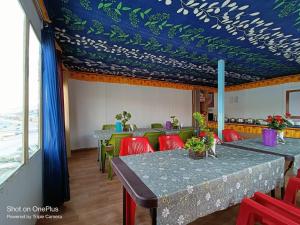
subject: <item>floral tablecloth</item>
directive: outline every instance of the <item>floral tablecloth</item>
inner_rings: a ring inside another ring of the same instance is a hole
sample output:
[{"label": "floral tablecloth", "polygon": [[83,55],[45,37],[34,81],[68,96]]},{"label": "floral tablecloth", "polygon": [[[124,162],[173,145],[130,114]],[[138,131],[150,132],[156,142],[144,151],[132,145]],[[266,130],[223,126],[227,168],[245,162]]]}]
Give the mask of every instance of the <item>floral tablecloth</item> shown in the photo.
[{"label": "floral tablecloth", "polygon": [[189,159],[187,150],[178,150],[150,153],[139,155],[120,157],[137,175],[144,183],[158,198],[157,219],[157,225],[183,225],[191,222],[198,218],[220,210],[225,209],[232,205],[239,203],[245,197],[251,197],[255,191],[268,192],[278,186],[283,186],[284,168],[284,158],[277,156],[267,154],[263,154],[231,148],[224,146],[217,146],[217,159],[209,158],[198,160]]},{"label": "floral tablecloth", "polygon": [[250,139],[239,141],[229,143],[235,145],[244,147],[253,148],[259,150],[267,151],[273,153],[278,153],[294,157],[295,159],[293,165],[293,173],[297,175],[297,171],[300,167],[300,139],[292,138],[285,138],[285,144],[277,144],[277,145],[273,147],[265,146],[262,144],[262,139],[260,138],[256,138],[254,139]]},{"label": "floral tablecloth", "polygon": [[112,135],[112,134],[117,133],[132,133],[134,137],[135,136],[142,136],[147,132],[159,132],[158,130],[147,128],[140,128],[132,132],[117,132],[114,130],[95,130],[94,133],[94,137],[98,139],[99,140],[109,140]]}]

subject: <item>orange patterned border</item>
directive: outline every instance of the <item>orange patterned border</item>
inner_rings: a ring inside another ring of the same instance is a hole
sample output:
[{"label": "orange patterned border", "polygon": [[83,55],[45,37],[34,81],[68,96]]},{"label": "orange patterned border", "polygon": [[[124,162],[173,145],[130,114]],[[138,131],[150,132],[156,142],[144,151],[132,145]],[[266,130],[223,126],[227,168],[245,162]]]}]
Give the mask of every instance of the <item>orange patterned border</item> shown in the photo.
[{"label": "orange patterned border", "polygon": [[48,15],[48,13],[43,0],[37,0],[36,2],[40,11],[42,15],[41,14],[43,21],[44,21],[48,23],[51,23],[51,21]]},{"label": "orange patterned border", "polygon": [[286,83],[296,82],[300,82],[300,74],[296,74],[296,75],[285,76],[276,78],[269,79],[261,81],[253,82],[244,84],[229,86],[225,88],[225,91],[235,91],[240,90],[251,89],[256,88],[269,86],[278,85]]},{"label": "orange patterned border", "polygon": [[[159,87],[180,89],[187,90],[204,90],[212,92],[217,92],[217,88],[209,87],[208,86],[192,85],[176,83],[160,81],[156,80],[148,80],[136,78],[131,78],[127,77],[117,76],[102,74],[98,74],[82,72],[78,72],[70,71],[70,78],[73,79],[88,81],[93,82],[119,83],[125,84],[145,86],[152,86]],[[276,78],[260,81],[226,87],[225,86],[225,91],[235,91],[263,87],[277,85],[294,82],[300,82],[300,74],[296,74],[298,75],[293,75]]]},{"label": "orange patterned border", "polygon": [[94,82],[118,83],[123,84],[135,85],[144,86],[149,86],[166,88],[170,88],[186,90],[204,90],[212,92],[216,92],[216,88],[204,86],[190,85],[177,83],[167,82],[155,80],[147,80],[143,79],[126,77],[101,74],[88,73],[84,72],[78,72],[70,71],[70,75],[69,78],[79,80]]}]

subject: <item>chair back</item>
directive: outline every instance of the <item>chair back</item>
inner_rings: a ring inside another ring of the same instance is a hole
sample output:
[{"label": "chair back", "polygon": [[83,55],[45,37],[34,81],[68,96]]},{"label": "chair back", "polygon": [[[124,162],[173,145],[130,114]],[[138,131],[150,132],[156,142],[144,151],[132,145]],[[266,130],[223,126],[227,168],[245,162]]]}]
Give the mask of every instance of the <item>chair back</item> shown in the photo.
[{"label": "chair back", "polygon": [[145,132],[144,135],[144,137],[146,137],[154,150],[156,151],[159,150],[159,142],[158,140],[159,136],[164,135],[164,132]]},{"label": "chair back", "polygon": [[231,142],[236,141],[243,140],[243,139],[237,131],[230,129],[225,129],[222,131],[223,137],[224,142]]},{"label": "chair back", "polygon": [[254,200],[260,204],[283,216],[292,220],[300,224],[300,208],[298,208],[293,205],[288,204],[282,201],[271,197],[263,193],[257,192],[255,192],[253,200]]},{"label": "chair back", "polygon": [[145,137],[126,137],[128,138],[123,138],[121,142],[120,156],[130,155],[139,154],[145,153],[154,152],[147,138]]},{"label": "chair back", "polygon": [[161,151],[167,150],[171,150],[180,149],[184,147],[184,143],[181,139],[179,135],[175,134],[173,135],[163,135],[159,136],[159,146]]},{"label": "chair back", "polygon": [[115,130],[115,125],[113,124],[105,124],[102,126],[102,130]]},{"label": "chair back", "polygon": [[108,143],[108,144],[113,146],[114,150],[114,157],[120,156],[119,155],[121,145],[121,141],[123,138],[132,137],[132,134],[130,133],[122,133],[118,134],[114,133],[111,137]]},{"label": "chair back", "polygon": [[152,123],[151,126],[152,129],[159,128],[163,128],[163,125],[160,123]]},{"label": "chair back", "polygon": [[179,135],[182,140],[184,143],[189,139],[194,136],[194,129],[192,128],[183,128],[185,129],[181,129],[178,135]]},{"label": "chair back", "polygon": [[298,223],[277,213],[270,209],[250,199],[245,198],[242,202],[240,206],[238,217],[236,223],[236,225],[253,225],[257,224],[258,221],[259,224],[280,225],[294,225],[298,224]]},{"label": "chair back", "polygon": [[300,178],[300,169],[298,169],[297,176],[297,178]]},{"label": "chair back", "polygon": [[289,179],[286,189],[283,201],[289,204],[295,205],[296,204],[296,200],[298,191],[300,191],[300,179],[295,177],[293,177]]}]

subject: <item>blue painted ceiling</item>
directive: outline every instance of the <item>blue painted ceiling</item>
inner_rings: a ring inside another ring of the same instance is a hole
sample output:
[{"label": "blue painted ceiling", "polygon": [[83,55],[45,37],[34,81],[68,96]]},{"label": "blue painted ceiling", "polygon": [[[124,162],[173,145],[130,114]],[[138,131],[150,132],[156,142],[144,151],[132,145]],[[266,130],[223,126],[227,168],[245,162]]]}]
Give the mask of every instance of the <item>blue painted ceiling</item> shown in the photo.
[{"label": "blue painted ceiling", "polygon": [[46,0],[45,2],[50,18],[53,22],[56,33],[56,38],[63,51],[63,62],[70,70],[99,73],[200,85],[217,86],[217,59],[226,59],[226,86],[300,73],[300,0],[225,0],[221,1],[207,0]]}]

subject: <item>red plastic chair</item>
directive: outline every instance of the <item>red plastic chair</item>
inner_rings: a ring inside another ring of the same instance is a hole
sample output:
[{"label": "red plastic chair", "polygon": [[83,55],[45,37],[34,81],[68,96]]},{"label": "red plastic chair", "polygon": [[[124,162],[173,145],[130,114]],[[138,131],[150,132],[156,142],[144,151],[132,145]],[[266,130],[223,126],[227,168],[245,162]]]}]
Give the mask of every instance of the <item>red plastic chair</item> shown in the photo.
[{"label": "red plastic chair", "polygon": [[183,148],[184,147],[184,143],[180,137],[179,135],[162,135],[160,136],[159,137],[159,141],[160,151],[170,150],[179,149]]},{"label": "red plastic chair", "polygon": [[269,225],[294,225],[298,224],[299,225],[298,223],[292,220],[281,215],[254,201],[246,198],[241,203],[236,225],[253,225],[257,223],[258,221],[260,224]]},{"label": "red plastic chair", "polygon": [[283,201],[289,204],[294,205],[296,204],[296,197],[297,193],[300,189],[300,179],[296,177],[294,177],[289,179],[288,184],[286,188],[285,195]]},{"label": "red plastic chair", "polygon": [[120,152],[120,156],[124,156],[128,155],[139,154],[143,153],[154,152],[154,151],[147,138],[145,137],[130,137],[128,138],[123,138],[121,142]]},{"label": "red plastic chair", "polygon": [[298,172],[296,177],[299,178],[300,178],[300,169],[298,169]]},{"label": "red plastic chair", "polygon": [[271,197],[265,194],[258,192],[257,191],[254,195],[254,200],[260,204],[277,213],[296,222],[300,224],[300,209],[286,203],[282,201]]},{"label": "red plastic chair", "polygon": [[[221,145],[222,142],[220,138],[219,138],[217,134],[213,133],[214,139],[217,141],[215,142],[219,144],[220,143]],[[206,132],[205,131],[201,131],[199,135],[200,138],[201,136],[201,138],[206,136]]]},{"label": "red plastic chair", "polygon": [[[127,137],[129,138],[124,138],[121,140],[120,155],[121,156],[131,155],[138,154],[153,152],[154,152],[147,138],[145,137]],[[126,225],[134,225],[135,223],[135,216],[136,204],[127,191],[126,192]]]},{"label": "red plastic chair", "polygon": [[224,142],[232,142],[234,141],[243,140],[243,136],[242,138],[239,133],[234,130],[230,129],[225,129],[222,131],[223,137]]}]

